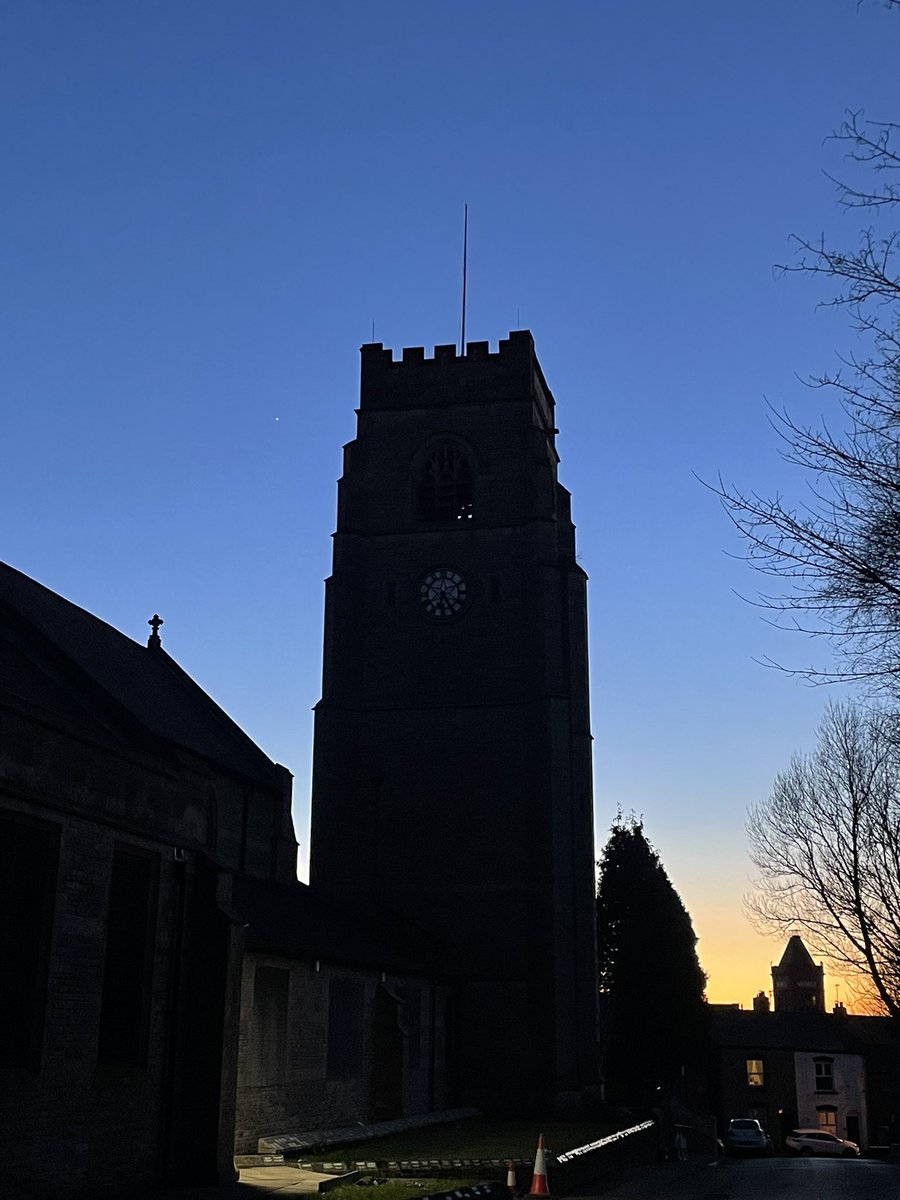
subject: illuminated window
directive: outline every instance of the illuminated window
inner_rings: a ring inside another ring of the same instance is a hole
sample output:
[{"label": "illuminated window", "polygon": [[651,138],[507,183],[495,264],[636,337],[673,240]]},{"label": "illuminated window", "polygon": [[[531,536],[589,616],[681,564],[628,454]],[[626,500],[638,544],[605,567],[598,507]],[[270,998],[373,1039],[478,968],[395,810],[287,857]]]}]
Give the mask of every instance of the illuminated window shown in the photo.
[{"label": "illuminated window", "polygon": [[418,515],[426,519],[467,520],[472,519],[472,474],[468,461],[458,448],[451,444],[445,444],[436,448],[428,457],[418,484],[416,500]]},{"label": "illuminated window", "polygon": [[819,1128],[822,1132],[826,1132],[836,1136],[836,1109],[831,1106],[823,1106],[818,1109],[818,1120]]},{"label": "illuminated window", "polygon": [[763,1087],[765,1082],[764,1069],[764,1064],[762,1060],[748,1059],[746,1061],[747,1083],[749,1087]]}]

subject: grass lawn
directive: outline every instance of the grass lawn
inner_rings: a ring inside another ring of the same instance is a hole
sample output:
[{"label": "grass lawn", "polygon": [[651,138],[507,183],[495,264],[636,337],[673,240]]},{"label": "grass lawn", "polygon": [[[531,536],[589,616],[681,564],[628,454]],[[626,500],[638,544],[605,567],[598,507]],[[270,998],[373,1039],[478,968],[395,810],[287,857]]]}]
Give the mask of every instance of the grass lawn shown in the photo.
[{"label": "grass lawn", "polygon": [[[434,1126],[342,1146],[332,1145],[314,1156],[330,1162],[372,1162],[477,1159],[502,1160],[501,1169],[473,1167],[467,1176],[416,1178],[393,1178],[371,1186],[372,1174],[364,1174],[362,1183],[328,1189],[327,1200],[413,1200],[417,1197],[499,1179],[505,1182],[505,1159],[522,1159],[533,1164],[539,1134],[543,1133],[548,1154],[558,1154],[592,1142],[614,1131],[613,1127],[596,1119],[562,1120],[557,1118],[518,1120],[476,1116],[457,1122]],[[530,1166],[517,1166],[518,1187],[526,1191],[531,1181]]]}]

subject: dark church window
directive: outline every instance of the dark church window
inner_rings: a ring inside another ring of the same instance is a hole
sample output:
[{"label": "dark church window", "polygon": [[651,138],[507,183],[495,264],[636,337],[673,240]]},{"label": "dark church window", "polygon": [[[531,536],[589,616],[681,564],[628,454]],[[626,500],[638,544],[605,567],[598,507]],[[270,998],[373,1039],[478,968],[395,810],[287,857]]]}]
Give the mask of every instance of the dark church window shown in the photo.
[{"label": "dark church window", "polygon": [[402,989],[401,993],[402,1005],[402,1020],[403,1030],[406,1036],[407,1054],[408,1067],[415,1069],[421,1065],[421,1042],[422,1032],[421,1009],[421,990],[417,987],[409,985]]},{"label": "dark church window", "polygon": [[428,456],[418,484],[416,501],[418,515],[426,519],[453,520],[468,520],[472,518],[472,475],[470,465],[464,454],[454,444],[446,443],[435,448]]},{"label": "dark church window", "polygon": [[218,838],[218,802],[215,790],[211,784],[207,784],[206,791],[207,830],[206,837],[207,844],[214,852],[217,846]]},{"label": "dark church window", "polygon": [[332,1079],[347,1079],[359,1074],[362,1068],[363,1032],[363,1008],[364,994],[362,980],[339,976],[331,979],[329,994],[327,1059],[327,1078]]},{"label": "dark church window", "polygon": [[110,885],[98,1048],[98,1063],[145,1065],[147,1048],[155,941],[159,862],[157,856],[139,848],[118,844],[114,848]]},{"label": "dark church window", "polygon": [[59,825],[5,812],[0,817],[0,980],[0,1062],[3,1066],[37,1069],[40,1065],[47,991],[47,977],[59,854]]},{"label": "dark church window", "polygon": [[285,1080],[287,1056],[287,1035],[290,973],[286,969],[267,966],[257,966],[254,975],[252,1019],[250,1077],[256,1085],[268,1085],[281,1083]]}]

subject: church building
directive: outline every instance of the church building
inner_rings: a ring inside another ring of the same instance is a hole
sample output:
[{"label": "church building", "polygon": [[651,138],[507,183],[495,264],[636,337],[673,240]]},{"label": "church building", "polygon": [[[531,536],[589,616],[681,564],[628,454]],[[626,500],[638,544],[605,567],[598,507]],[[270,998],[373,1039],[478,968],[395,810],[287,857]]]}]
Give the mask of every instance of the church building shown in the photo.
[{"label": "church building", "polygon": [[165,651],[156,617],[147,645],[140,644],[10,566],[0,563],[0,1097],[4,1200],[133,1195],[159,1183],[201,1184],[234,1179],[234,1154],[256,1153],[260,1138],[448,1109],[450,1102],[445,1069],[447,996],[435,945],[395,918],[319,896],[297,880],[290,773],[267,757]]},{"label": "church building", "polygon": [[799,935],[792,935],[778,964],[771,967],[775,1012],[791,1012],[811,1009],[821,1012],[825,1012],[824,973],[823,965],[815,963]]},{"label": "church building", "polygon": [[555,405],[528,331],[516,331],[491,354],[488,342],[469,343],[463,356],[452,346],[404,349],[399,360],[380,344],[363,345],[357,437],[345,447],[331,575],[326,585],[323,693],[316,709],[311,832],[311,887],[392,910],[443,942],[457,997],[450,1056],[458,1101],[490,1109],[575,1107],[597,1080],[594,854],[585,574],[577,561],[569,494],[558,480]]},{"label": "church building", "polygon": [[559,1113],[579,1106],[598,1086],[593,843],[585,578],[576,558],[568,492],[558,483],[554,403],[528,333],[520,330],[490,352],[487,343],[404,352],[399,362],[380,345],[363,346],[358,438],[346,447],[331,578],[326,583],[323,689],[316,711],[310,887],[297,881],[290,773],[266,756],[165,650],[157,615],[144,645],[10,566],[0,564],[0,1102],[4,1115],[4,1194],[15,1200],[126,1194],[162,1183],[198,1184],[234,1179],[234,1154],[254,1153],[266,1139],[298,1144],[298,1134],[473,1108]]}]

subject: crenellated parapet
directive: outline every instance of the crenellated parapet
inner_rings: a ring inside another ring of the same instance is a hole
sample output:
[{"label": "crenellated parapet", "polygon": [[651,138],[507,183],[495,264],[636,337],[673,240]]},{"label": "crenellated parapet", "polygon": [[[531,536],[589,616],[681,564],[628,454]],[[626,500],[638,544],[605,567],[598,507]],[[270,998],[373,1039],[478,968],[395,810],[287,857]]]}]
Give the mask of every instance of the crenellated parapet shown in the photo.
[{"label": "crenellated parapet", "polygon": [[464,354],[459,354],[455,344],[435,346],[431,357],[426,356],[425,347],[403,347],[401,359],[395,359],[393,349],[383,347],[383,343],[366,343],[361,348],[363,369],[397,369],[424,364],[438,365],[452,363],[459,364],[488,361],[529,362],[534,356],[534,342],[530,331],[525,330],[510,331],[508,338],[500,340],[497,352],[491,353],[488,341],[468,342]]},{"label": "crenellated parapet", "polygon": [[553,427],[554,401],[536,356],[533,338],[529,330],[510,331],[508,338],[500,340],[496,351],[492,352],[488,341],[468,342],[464,354],[459,354],[455,345],[436,345],[430,357],[422,346],[403,348],[399,359],[395,359],[393,350],[380,343],[364,344],[361,348],[361,381],[360,406],[361,410],[435,406],[483,402],[487,396],[494,400],[537,401],[545,427]]}]

